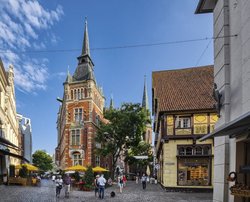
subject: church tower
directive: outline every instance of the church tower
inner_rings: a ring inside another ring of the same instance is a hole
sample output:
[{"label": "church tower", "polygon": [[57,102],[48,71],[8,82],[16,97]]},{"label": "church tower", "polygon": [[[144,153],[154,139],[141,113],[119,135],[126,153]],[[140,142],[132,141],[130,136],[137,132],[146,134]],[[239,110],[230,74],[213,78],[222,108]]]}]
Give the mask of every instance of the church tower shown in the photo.
[{"label": "church tower", "polygon": [[[147,114],[149,122],[151,122],[150,112],[149,107],[148,98],[147,89],[146,76],[144,76],[144,88],[143,93],[142,106],[145,110]],[[147,123],[146,127],[146,131],[143,137],[143,140],[147,143],[152,144],[152,128],[151,123]]]},{"label": "church tower", "polygon": [[56,99],[61,102],[61,104],[58,115],[57,123],[58,137],[58,145],[56,149],[56,164],[62,169],[76,165],[81,165],[85,166],[89,165],[96,166],[108,167],[107,161],[94,153],[94,150],[96,146],[95,139],[95,135],[100,122],[103,118],[103,111],[105,99],[101,88],[97,86],[97,83],[94,74],[94,64],[91,58],[90,54],[88,30],[87,21],[85,21],[85,26],[83,43],[81,55],[78,58],[78,64],[73,75],[68,71],[66,79],[64,83],[64,92],[63,99]]}]

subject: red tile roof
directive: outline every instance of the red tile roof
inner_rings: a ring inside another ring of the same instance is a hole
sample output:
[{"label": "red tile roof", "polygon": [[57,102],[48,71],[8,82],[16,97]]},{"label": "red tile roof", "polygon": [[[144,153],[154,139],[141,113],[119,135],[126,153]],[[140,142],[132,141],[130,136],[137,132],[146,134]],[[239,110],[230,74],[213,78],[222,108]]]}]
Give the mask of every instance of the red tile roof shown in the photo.
[{"label": "red tile roof", "polygon": [[215,101],[212,95],[213,93],[213,86],[214,80],[213,69],[213,65],[208,66],[196,67],[182,69],[171,70],[152,72],[152,88],[154,88],[154,98],[157,98],[158,104],[158,112],[163,111],[178,111],[211,109],[215,109],[214,108]]}]

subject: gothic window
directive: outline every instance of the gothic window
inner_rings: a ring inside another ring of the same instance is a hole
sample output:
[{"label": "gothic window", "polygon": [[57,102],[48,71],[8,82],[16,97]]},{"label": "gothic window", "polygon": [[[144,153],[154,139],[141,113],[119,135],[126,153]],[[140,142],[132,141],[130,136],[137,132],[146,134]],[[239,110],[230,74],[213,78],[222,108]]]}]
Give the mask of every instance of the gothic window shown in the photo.
[{"label": "gothic window", "polygon": [[77,99],[81,99],[80,89],[78,89],[77,95],[78,93]]},{"label": "gothic window", "polygon": [[81,87],[81,99],[85,98],[84,97],[83,89]]},{"label": "gothic window", "polygon": [[83,109],[81,108],[76,108],[74,112],[75,122],[79,123],[83,121]]},{"label": "gothic window", "polygon": [[80,145],[80,130],[78,129],[76,130],[72,130],[71,133],[71,145]]},{"label": "gothic window", "polygon": [[77,99],[77,92],[75,88],[74,93],[74,99]]},{"label": "gothic window", "polygon": [[100,156],[96,156],[95,159],[95,164],[96,166],[100,166]]},{"label": "gothic window", "polygon": [[74,152],[73,155],[73,163],[74,167],[76,165],[82,165],[82,160],[80,152]]},{"label": "gothic window", "polygon": [[85,87],[84,92],[85,95],[84,96],[85,98],[88,97],[87,93],[87,89]]},{"label": "gothic window", "polygon": [[73,100],[73,90],[71,90],[71,100]]}]

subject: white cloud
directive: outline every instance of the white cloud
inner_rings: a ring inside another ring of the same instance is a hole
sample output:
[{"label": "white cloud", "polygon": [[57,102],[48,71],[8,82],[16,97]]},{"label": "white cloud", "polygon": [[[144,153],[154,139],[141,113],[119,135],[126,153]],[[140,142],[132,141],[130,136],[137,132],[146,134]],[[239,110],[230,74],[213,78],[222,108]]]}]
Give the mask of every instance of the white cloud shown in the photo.
[{"label": "white cloud", "polygon": [[[0,9],[0,51],[2,51],[1,57],[6,67],[10,63],[14,64],[15,72],[15,80],[17,88],[22,91],[35,93],[38,90],[46,90],[46,85],[49,75],[47,66],[49,62],[47,58],[30,58],[29,56],[19,53],[28,49],[27,48],[39,50],[46,48],[46,44],[50,42],[52,44],[57,42],[57,37],[49,31],[55,23],[59,21],[64,13],[62,8],[59,4],[54,10],[49,10],[44,7],[36,0],[1,0]],[[49,39],[43,38],[39,35],[40,31],[48,33],[50,37]]]}]

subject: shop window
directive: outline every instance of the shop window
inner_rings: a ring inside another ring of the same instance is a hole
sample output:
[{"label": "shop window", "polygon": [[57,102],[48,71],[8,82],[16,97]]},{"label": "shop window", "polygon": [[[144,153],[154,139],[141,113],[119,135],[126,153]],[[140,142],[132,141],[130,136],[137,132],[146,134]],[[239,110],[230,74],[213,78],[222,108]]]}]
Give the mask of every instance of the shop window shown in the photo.
[{"label": "shop window", "polygon": [[211,178],[210,173],[210,161],[209,157],[205,158],[184,158],[178,159],[178,185],[181,186],[208,186],[211,184],[210,181]]}]

